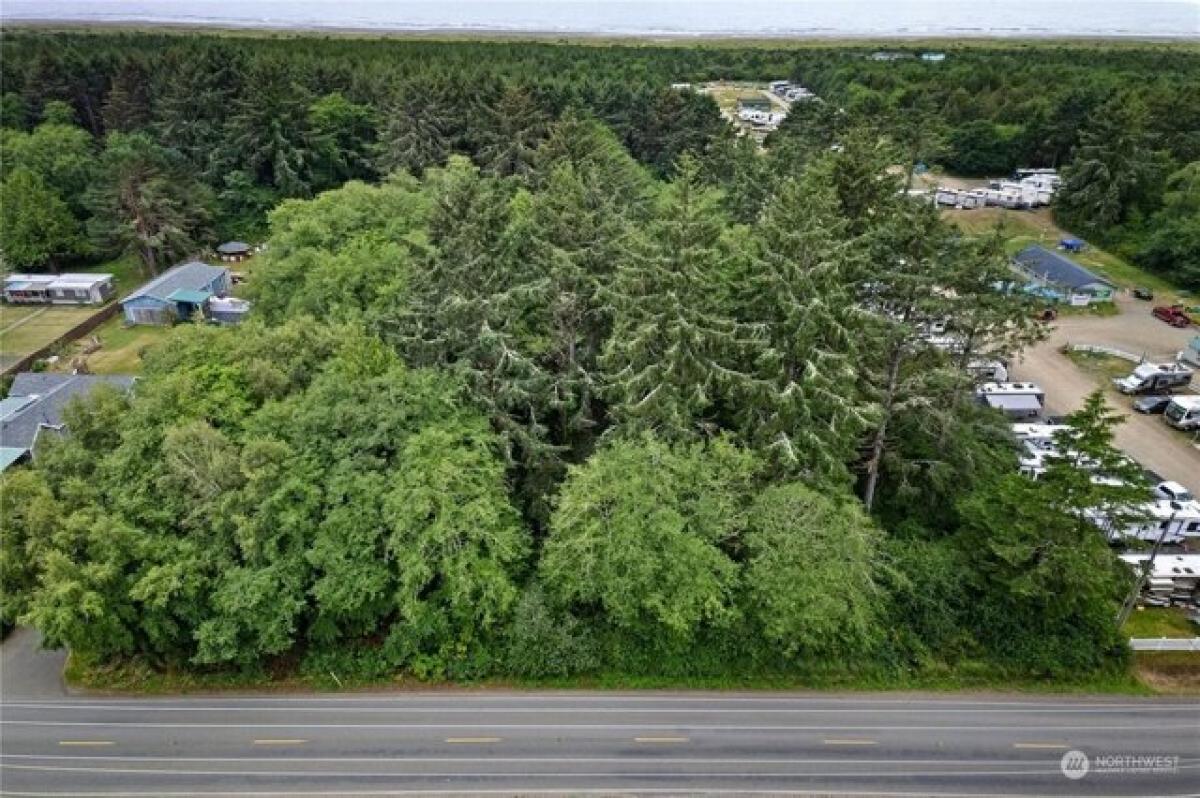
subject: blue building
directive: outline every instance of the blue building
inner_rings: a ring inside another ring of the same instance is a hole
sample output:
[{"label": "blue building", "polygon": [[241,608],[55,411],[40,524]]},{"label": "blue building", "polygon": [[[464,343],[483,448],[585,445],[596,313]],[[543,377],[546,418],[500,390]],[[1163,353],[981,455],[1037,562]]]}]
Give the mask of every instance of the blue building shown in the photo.
[{"label": "blue building", "polygon": [[224,295],[230,289],[230,278],[228,269],[194,261],[176,266],[160,275],[123,299],[121,303],[127,324],[167,324],[191,318],[197,311],[203,312],[205,305],[210,298]]},{"label": "blue building", "polygon": [[1082,266],[1060,254],[1036,245],[1031,245],[1018,252],[1014,259],[1016,267],[1033,279],[1037,285],[1067,299],[1078,297],[1083,301],[1111,301],[1115,288],[1112,283],[1094,274]]}]

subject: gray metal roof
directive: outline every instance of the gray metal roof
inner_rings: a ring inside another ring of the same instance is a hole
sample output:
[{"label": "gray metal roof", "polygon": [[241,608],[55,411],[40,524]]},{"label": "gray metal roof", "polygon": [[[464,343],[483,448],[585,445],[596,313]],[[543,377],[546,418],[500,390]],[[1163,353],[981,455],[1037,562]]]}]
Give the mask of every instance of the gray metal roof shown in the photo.
[{"label": "gray metal roof", "polygon": [[239,254],[248,252],[251,248],[249,244],[239,241],[231,241],[220,244],[215,250],[221,254]]},{"label": "gray metal roof", "polygon": [[62,424],[62,411],[72,398],[85,395],[98,385],[107,384],[126,391],[133,385],[135,377],[127,375],[79,375],[23,372],[15,376],[7,401],[19,397],[32,399],[19,408],[16,402],[10,402],[8,406],[15,409],[0,421],[0,446],[24,449],[31,448],[41,425],[57,426]]},{"label": "gray metal roof", "polygon": [[1062,255],[1037,245],[1030,245],[1019,252],[1014,258],[1023,268],[1044,281],[1076,289],[1098,284],[1114,287],[1112,283],[1096,275]]},{"label": "gray metal roof", "polygon": [[219,275],[227,271],[222,267],[214,266],[198,261],[192,261],[174,267],[155,278],[121,300],[123,303],[135,298],[147,296],[166,301],[168,296],[177,289],[201,290],[212,283]]}]

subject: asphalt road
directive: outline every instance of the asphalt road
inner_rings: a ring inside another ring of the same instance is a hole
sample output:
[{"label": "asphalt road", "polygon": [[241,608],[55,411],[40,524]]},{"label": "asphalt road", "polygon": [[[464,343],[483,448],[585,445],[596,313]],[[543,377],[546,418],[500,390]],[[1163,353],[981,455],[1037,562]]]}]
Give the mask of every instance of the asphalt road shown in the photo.
[{"label": "asphalt road", "polygon": [[[925,795],[1186,795],[1200,789],[1200,701],[1167,699],[980,696],[971,698],[892,695],[645,693],[525,693],[450,691],[341,696],[23,699],[6,695],[0,707],[0,785],[5,795],[376,795],[498,793],[783,793]],[[1175,756],[1151,772],[1099,772],[1105,755]],[[1090,756],[1091,771],[1078,780],[1067,779],[1059,767],[1064,754],[1074,748]]]}]

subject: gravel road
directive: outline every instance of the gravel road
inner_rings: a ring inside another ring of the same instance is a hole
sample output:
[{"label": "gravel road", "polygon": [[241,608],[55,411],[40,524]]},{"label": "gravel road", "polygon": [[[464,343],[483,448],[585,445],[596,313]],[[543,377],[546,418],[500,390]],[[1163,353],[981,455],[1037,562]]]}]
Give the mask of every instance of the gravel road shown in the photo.
[{"label": "gravel road", "polygon": [[[1169,361],[1197,332],[1196,328],[1184,329],[1174,328],[1150,316],[1151,304],[1121,294],[1117,301],[1122,313],[1114,317],[1066,316],[1056,321],[1047,340],[1025,352],[1012,369],[1014,379],[1037,382],[1045,390],[1047,411],[1052,414],[1066,414],[1080,407],[1085,397],[1100,384],[1101,378],[1079,368],[1059,350],[1067,343],[1109,346],[1144,356],[1152,361]],[[1109,389],[1107,396],[1110,406],[1128,417],[1116,432],[1116,443],[1145,467],[1186,486],[1200,496],[1200,451],[1190,444],[1187,436],[1168,427],[1159,416],[1145,416],[1132,411],[1129,398]]]}]

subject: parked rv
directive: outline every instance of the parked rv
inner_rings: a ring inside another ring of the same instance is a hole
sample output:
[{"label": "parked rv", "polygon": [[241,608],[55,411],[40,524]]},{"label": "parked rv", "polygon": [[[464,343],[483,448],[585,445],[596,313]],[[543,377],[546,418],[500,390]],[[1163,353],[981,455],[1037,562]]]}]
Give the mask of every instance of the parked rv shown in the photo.
[{"label": "parked rv", "polygon": [[1174,397],[1164,412],[1164,419],[1170,426],[1183,430],[1195,430],[1200,429],[1200,396],[1190,395]]},{"label": "parked rv", "polygon": [[1033,419],[1041,415],[1045,399],[1044,391],[1034,383],[1021,383],[985,383],[977,388],[976,395],[981,404],[1000,410],[1015,419]]},{"label": "parked rv", "polygon": [[1178,363],[1142,363],[1136,367],[1132,373],[1123,378],[1112,380],[1119,391],[1126,394],[1165,393],[1177,388],[1186,387],[1192,380],[1192,370]]},{"label": "parked rv", "polygon": [[1195,498],[1187,488],[1177,482],[1171,481],[1162,481],[1154,486],[1153,491],[1156,498],[1179,502],[1186,502],[1191,501]]}]

